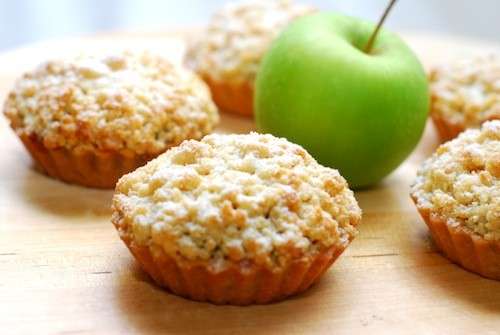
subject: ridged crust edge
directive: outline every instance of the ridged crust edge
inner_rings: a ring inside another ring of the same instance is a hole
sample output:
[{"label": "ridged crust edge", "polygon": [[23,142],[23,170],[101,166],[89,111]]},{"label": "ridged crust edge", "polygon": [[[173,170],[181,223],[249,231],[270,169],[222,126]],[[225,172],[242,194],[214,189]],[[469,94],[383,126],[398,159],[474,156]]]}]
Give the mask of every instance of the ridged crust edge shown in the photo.
[{"label": "ridged crust edge", "polygon": [[33,158],[38,169],[53,178],[58,179],[71,184],[76,184],[88,187],[95,188],[110,189],[114,188],[119,178],[125,174],[130,172],[143,165],[156,156],[148,154],[144,155],[125,155],[119,152],[108,151],[104,152],[94,151],[75,152],[64,148],[48,149],[36,135],[19,135],[20,139]]},{"label": "ridged crust edge", "polygon": [[140,245],[135,242],[129,232],[129,227],[120,212],[115,207],[112,222],[119,233],[120,237],[143,269],[158,285],[177,295],[193,300],[210,302],[216,304],[246,305],[253,304],[263,304],[280,301],[290,296],[303,292],[317,282],[326,271],[342,253],[348,245],[340,246],[335,245],[321,250],[314,254],[306,255],[292,260],[284,266],[273,270],[263,265],[258,265],[249,261],[233,262],[218,270],[207,263],[186,260],[182,261],[169,256],[160,248],[156,246]]},{"label": "ridged crust edge", "polygon": [[217,106],[224,112],[246,116],[251,116],[254,114],[253,109],[253,98],[254,92],[253,85],[247,82],[237,83],[227,83],[214,80],[207,76],[202,77],[209,87],[211,91],[213,99]]},{"label": "ridged crust edge", "polygon": [[[427,209],[416,207],[429,229],[432,237],[435,243],[442,253],[449,259],[467,270],[473,272],[490,279],[500,280],[500,242],[487,240],[475,234],[460,226],[454,227],[448,224],[443,216],[436,212]],[[412,197],[413,201],[417,204],[417,199]]]}]

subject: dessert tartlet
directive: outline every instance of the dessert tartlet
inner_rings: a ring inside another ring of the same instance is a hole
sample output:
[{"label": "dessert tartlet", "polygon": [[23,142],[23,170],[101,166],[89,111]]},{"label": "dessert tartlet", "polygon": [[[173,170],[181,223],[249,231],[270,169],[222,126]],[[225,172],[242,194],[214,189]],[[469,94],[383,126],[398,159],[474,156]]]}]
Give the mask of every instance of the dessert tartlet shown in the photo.
[{"label": "dessert tartlet", "polygon": [[211,131],[218,120],[218,113],[205,84],[192,72],[179,67],[160,57],[146,52],[136,53],[124,52],[116,55],[104,56],[81,56],[71,59],[45,62],[19,79],[8,96],[4,106],[4,112],[14,130],[30,153],[39,168],[52,177],[68,182],[96,188],[113,188],[122,175],[132,171],[171,147],[179,144],[186,139],[199,139]]},{"label": "dessert tartlet", "polygon": [[252,133],[245,135],[208,135],[200,141],[186,141],[133,172],[122,177],[117,185],[113,201],[112,221],[122,239],[145,271],[160,285],[181,296],[200,301],[207,301],[218,304],[234,304],[269,303],[303,291],[315,283],[355,237],[361,212],[351,190],[337,171],[320,165],[301,147],[276,137]]},{"label": "dessert tartlet", "polygon": [[425,221],[437,246],[448,258],[466,269],[492,279],[500,280],[500,121],[485,122],[480,129],[468,129],[455,139],[440,146],[434,155],[425,162],[418,172],[417,178],[411,189],[411,195],[421,215]]},{"label": "dessert tartlet", "polygon": [[484,122],[489,120],[500,119],[500,56],[490,55],[459,61],[445,66],[437,67],[430,72],[429,77],[431,92],[431,116],[441,139],[443,142],[454,138],[465,129],[472,128],[477,128]]},{"label": "dessert tartlet", "polygon": [[187,64],[195,70],[210,86],[214,100],[221,110],[249,116],[253,114],[253,88],[255,79],[261,60],[271,43],[286,26],[295,18],[312,13],[314,9],[309,6],[294,3],[289,0],[246,0],[227,4],[221,10],[214,14],[208,26],[199,38],[190,46],[187,56]]}]

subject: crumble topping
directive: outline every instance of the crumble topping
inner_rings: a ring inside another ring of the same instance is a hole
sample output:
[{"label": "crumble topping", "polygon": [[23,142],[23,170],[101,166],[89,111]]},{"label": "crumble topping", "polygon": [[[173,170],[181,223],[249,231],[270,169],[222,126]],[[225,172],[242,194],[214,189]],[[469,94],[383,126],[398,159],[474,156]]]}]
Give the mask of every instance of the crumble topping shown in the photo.
[{"label": "crumble topping", "polygon": [[75,150],[98,150],[132,151],[139,154],[157,154],[172,146],[180,144],[184,139],[200,138],[211,131],[218,120],[218,114],[207,87],[196,75],[189,71],[173,65],[163,58],[146,52],[138,53],[126,52],[110,56],[79,56],[73,59],[50,61],[42,64],[19,79],[5,102],[4,112],[18,134],[37,135],[47,148],[63,147]]},{"label": "crumble topping", "polygon": [[426,161],[418,172],[416,181],[412,187],[412,195],[417,201],[417,206],[438,214],[448,219],[448,224],[463,226],[488,240],[500,241],[500,120],[485,122],[480,129],[471,129],[464,132],[457,138],[440,146],[434,155]]},{"label": "crumble topping", "polygon": [[245,260],[269,266],[280,266],[297,257],[336,245],[345,247],[357,232],[356,225],[361,219],[361,211],[344,178],[335,170],[321,166],[302,147],[276,137],[253,133],[244,135],[208,135],[200,141],[185,141],[179,146],[171,149],[143,167],[121,178],[117,185],[113,201],[113,221],[121,234],[125,234],[137,244],[158,247],[171,257],[221,264],[227,261],[235,262]]}]

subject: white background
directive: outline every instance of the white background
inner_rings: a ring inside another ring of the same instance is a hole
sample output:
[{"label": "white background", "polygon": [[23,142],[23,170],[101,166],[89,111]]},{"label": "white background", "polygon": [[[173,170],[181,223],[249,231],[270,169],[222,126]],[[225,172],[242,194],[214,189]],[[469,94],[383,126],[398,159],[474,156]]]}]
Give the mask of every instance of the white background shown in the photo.
[{"label": "white background", "polygon": [[[200,25],[207,21],[211,13],[227,1],[220,0],[50,0],[0,0],[0,50],[9,48],[36,41],[92,33],[98,31],[133,29],[148,29],[156,27]],[[435,33],[462,35],[500,42],[500,0],[400,0],[388,20],[388,27],[401,31],[429,31]],[[377,19],[386,4],[387,0],[295,0],[314,4],[324,9],[336,10],[373,20]]]}]

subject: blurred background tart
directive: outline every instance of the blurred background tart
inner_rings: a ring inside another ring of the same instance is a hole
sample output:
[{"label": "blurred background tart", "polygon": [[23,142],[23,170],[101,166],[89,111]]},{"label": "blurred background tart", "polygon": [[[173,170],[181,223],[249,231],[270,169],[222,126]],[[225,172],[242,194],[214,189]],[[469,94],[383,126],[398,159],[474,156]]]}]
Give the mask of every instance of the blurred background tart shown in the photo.
[{"label": "blurred background tart", "polygon": [[315,11],[311,6],[295,3],[289,0],[245,0],[228,3],[213,15],[209,23],[200,36],[196,38],[188,50],[186,62],[206,81],[210,88],[215,102],[223,111],[249,116],[253,115],[253,88],[255,79],[261,60],[271,43],[290,22],[297,18],[311,13]]},{"label": "blurred background tart", "polygon": [[464,59],[448,64],[436,67],[431,71],[429,76],[431,91],[431,115],[442,141],[450,140],[466,129],[471,128],[478,128],[484,122],[489,120],[500,119],[500,55],[491,54],[486,56],[479,56],[472,58]]}]

